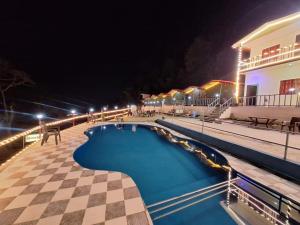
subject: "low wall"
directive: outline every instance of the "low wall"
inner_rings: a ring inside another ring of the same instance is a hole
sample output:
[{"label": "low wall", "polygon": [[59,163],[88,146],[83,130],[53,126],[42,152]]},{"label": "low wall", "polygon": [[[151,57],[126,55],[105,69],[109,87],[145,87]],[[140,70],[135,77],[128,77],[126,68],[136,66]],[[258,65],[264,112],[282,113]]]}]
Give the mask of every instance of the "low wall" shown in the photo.
[{"label": "low wall", "polygon": [[258,151],[248,148],[226,141],[217,138],[186,128],[174,124],[163,120],[156,120],[157,123],[199,141],[208,144],[217,148],[222,151],[226,152],[246,161],[250,162],[259,167],[262,167],[268,170],[272,171],[282,177],[292,180],[297,183],[300,183],[300,165],[274,157]]},{"label": "low wall", "polygon": [[278,122],[283,121],[290,121],[291,117],[300,117],[300,107],[288,107],[290,106],[282,107],[274,107],[254,106],[240,106],[235,107],[231,107],[226,110],[222,115],[222,118],[228,118],[235,119],[248,120],[250,116],[257,117],[262,117],[273,118],[278,120]]},{"label": "low wall", "polygon": [[181,109],[185,111],[183,112],[190,112],[194,111],[198,113],[199,115],[205,113],[206,115],[208,111],[208,107],[206,106],[189,106],[175,105],[177,106],[169,105],[164,105],[162,106],[144,106],[143,105],[142,110],[146,111],[149,110],[155,110],[157,112],[163,113],[167,113],[174,109]]}]

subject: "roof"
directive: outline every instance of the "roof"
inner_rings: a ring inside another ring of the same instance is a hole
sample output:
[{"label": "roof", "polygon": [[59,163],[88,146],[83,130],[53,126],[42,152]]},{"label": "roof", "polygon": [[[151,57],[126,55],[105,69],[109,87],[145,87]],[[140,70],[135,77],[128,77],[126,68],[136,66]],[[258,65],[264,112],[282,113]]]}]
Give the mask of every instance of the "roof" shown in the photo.
[{"label": "roof", "polygon": [[300,19],[300,12],[296,12],[298,13],[291,14],[287,16],[274,20],[268,22],[259,27],[253,31],[249,34],[244,37],[240,40],[232,45],[233,48],[237,48],[246,43],[257,38],[279,29],[292,23],[296,21],[294,20]]},{"label": "roof", "polygon": [[186,88],[182,91],[186,94],[190,94],[189,93],[193,92],[194,89],[201,89],[201,87],[195,86],[190,86]]},{"label": "roof", "polygon": [[230,84],[235,85],[235,82],[231,81],[223,80],[211,80],[211,81],[201,86],[202,89],[207,90],[219,84]]},{"label": "roof", "polygon": [[173,97],[175,94],[179,92],[180,94],[182,91],[178,89],[173,89],[171,90],[167,93],[167,94]]}]

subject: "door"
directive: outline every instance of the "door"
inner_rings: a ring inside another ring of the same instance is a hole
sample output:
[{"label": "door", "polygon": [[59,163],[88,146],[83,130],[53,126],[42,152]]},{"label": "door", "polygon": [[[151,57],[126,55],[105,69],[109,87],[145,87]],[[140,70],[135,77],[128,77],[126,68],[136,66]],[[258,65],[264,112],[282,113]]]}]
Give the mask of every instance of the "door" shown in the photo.
[{"label": "door", "polygon": [[247,96],[246,101],[246,105],[254,105],[252,106],[256,105],[256,101],[257,89],[257,85],[247,85],[246,98]]}]

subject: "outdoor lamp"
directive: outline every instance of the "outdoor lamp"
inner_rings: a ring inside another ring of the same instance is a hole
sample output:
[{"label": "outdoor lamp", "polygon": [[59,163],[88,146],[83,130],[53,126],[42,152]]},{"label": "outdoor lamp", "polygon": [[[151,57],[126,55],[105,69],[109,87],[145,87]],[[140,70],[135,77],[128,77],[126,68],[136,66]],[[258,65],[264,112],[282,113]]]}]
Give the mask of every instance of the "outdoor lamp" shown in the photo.
[{"label": "outdoor lamp", "polygon": [[40,120],[44,118],[44,115],[42,113],[38,113],[36,116],[37,119]]},{"label": "outdoor lamp", "polygon": [[118,109],[118,106],[115,106],[114,108],[115,110]]},{"label": "outdoor lamp", "polygon": [[74,109],[72,109],[71,112],[71,114],[75,115],[76,114],[76,110]]}]

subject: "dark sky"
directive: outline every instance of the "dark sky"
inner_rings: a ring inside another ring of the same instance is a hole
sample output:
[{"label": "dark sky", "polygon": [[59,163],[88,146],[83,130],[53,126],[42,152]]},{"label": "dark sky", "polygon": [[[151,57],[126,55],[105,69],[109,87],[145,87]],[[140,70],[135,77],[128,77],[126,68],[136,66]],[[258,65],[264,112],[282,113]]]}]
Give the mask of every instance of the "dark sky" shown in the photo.
[{"label": "dark sky", "polygon": [[[224,52],[224,63],[220,67],[224,70],[224,74],[219,74],[213,77],[200,77],[195,85],[210,79],[218,79],[229,73],[234,69],[236,55],[231,48],[231,44],[264,22],[300,10],[300,0],[238,0],[152,1],[55,1],[9,1],[0,2],[0,56],[16,64],[30,75],[36,83],[35,92],[42,90],[47,93],[56,92],[62,96],[75,97],[99,104],[109,103],[117,100],[123,90],[130,87],[138,80],[140,86],[146,85],[141,71],[156,68],[160,70],[166,59],[172,59],[177,69],[184,65],[184,56],[188,48],[196,37],[200,37],[214,44],[215,52]],[[161,76],[160,71],[153,76]],[[235,79],[233,75],[226,78]],[[179,82],[178,87],[185,85]]]}]

